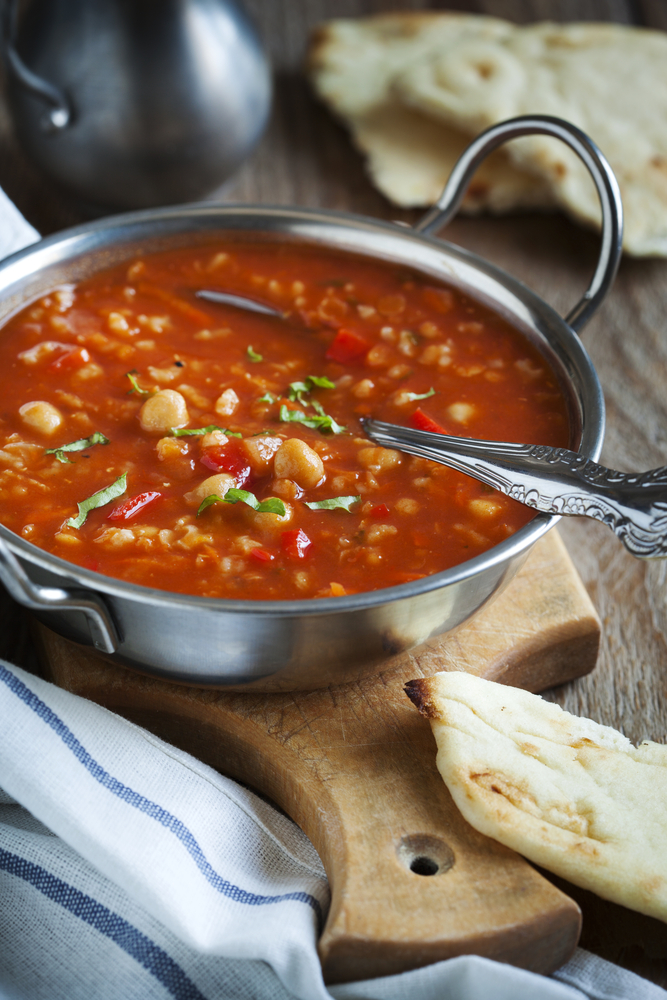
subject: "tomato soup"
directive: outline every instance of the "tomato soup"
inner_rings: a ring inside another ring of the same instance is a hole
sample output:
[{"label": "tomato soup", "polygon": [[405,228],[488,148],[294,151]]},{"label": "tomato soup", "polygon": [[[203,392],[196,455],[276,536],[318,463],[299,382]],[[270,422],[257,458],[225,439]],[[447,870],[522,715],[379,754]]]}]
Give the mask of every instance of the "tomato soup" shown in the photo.
[{"label": "tomato soup", "polygon": [[[507,538],[534,516],[529,509],[444,466],[373,445],[359,423],[364,416],[446,434],[560,446],[570,444],[566,404],[555,377],[539,351],[497,314],[432,278],[400,266],[307,245],[237,242],[144,256],[48,294],[4,324],[0,422],[0,522],[35,545],[80,566],[149,587],[210,597],[272,600],[339,596],[410,582],[463,562]],[[278,318],[196,298],[201,288],[237,294],[280,310]]]}]

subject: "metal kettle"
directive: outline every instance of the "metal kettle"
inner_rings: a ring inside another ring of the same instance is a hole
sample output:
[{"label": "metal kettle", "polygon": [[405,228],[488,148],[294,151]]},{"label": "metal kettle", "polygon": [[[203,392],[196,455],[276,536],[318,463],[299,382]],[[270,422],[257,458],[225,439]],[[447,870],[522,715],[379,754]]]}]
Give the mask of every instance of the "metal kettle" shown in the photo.
[{"label": "metal kettle", "polygon": [[18,138],[29,158],[52,178],[84,201],[109,209],[141,208],[193,200],[207,195],[231,175],[254,146],[266,125],[271,101],[271,75],[254,26],[236,0],[32,0],[18,13],[18,0],[6,0],[4,23],[5,52],[10,72],[9,104]]}]

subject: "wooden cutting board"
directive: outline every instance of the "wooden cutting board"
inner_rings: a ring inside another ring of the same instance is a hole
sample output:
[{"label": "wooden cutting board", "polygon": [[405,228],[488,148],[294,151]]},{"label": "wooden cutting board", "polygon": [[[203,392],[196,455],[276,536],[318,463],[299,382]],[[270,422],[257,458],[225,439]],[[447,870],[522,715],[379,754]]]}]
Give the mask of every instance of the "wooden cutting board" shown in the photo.
[{"label": "wooden cutting board", "polygon": [[474,831],[461,817],[435,767],[435,745],[428,723],[422,719],[402,691],[406,681],[445,669],[463,670],[538,692],[592,670],[599,642],[599,620],[556,532],[552,532],[534,547],[527,563],[504,593],[472,622],[448,637],[392,660],[387,669],[357,683],[302,693],[236,693],[182,686],[143,675],[111,663],[41,627],[42,643],[48,675],[62,687],[91,699],[141,725],[219,770],[268,796],[293,817],[311,839],[322,857],[332,888],[332,904],[319,946],[325,978],[330,983],[388,975],[464,953],[476,953],[546,974],[565,962],[578,942],[581,919],[577,905],[510,850]]}]

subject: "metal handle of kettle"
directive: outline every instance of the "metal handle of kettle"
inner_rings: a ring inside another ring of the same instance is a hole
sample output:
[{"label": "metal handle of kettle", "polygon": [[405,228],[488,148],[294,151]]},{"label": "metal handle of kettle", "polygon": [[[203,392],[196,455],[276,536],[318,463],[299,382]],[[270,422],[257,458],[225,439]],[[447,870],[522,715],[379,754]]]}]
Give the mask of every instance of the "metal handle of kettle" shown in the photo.
[{"label": "metal handle of kettle", "polygon": [[573,124],[557,118],[538,115],[527,115],[505,121],[491,127],[475,138],[458,160],[438,201],[415,226],[416,231],[426,234],[434,233],[449,223],[460,207],[472,177],[483,160],[494,150],[506,141],[528,135],[542,134],[558,138],[570,147],[585,164],[595,184],[600,201],[602,216],[601,248],[596,269],[590,284],[583,297],[566,316],[566,322],[578,333],[590,319],[604,299],[612,284],[619,265],[622,251],[623,213],[621,196],[617,180],[607,160],[592,140]]},{"label": "metal handle of kettle", "polygon": [[90,591],[80,595],[62,588],[40,586],[32,581],[4,540],[0,537],[0,579],[13,599],[30,610],[55,612],[66,611],[79,611],[86,617],[93,647],[101,652],[112,654],[119,648],[119,636],[109,611],[100,597]]},{"label": "metal handle of kettle", "polygon": [[7,0],[4,8],[3,27],[4,48],[10,69],[18,81],[31,93],[45,101],[50,107],[43,120],[44,127],[48,130],[61,130],[69,124],[72,118],[72,108],[66,96],[60,89],[31,71],[22,60],[15,47],[17,31],[18,0]]}]

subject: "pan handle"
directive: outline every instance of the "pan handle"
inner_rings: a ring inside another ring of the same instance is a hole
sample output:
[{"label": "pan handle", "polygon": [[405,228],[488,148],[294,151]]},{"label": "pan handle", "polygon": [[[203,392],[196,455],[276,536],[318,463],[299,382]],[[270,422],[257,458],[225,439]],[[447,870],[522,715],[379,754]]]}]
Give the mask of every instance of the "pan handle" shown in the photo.
[{"label": "pan handle", "polygon": [[109,611],[99,597],[91,593],[83,593],[79,596],[65,589],[37,585],[29,577],[4,540],[0,537],[0,579],[13,599],[28,609],[39,611],[77,611],[83,613],[87,619],[94,648],[109,655],[115,653],[119,645],[119,637]]},{"label": "pan handle", "polygon": [[576,126],[558,118],[539,115],[527,115],[505,121],[491,127],[475,138],[458,160],[438,201],[414,227],[416,231],[428,235],[432,234],[448,224],[459,209],[473,175],[485,157],[506,141],[526,135],[541,134],[552,136],[561,140],[574,150],[589,170],[595,184],[601,204],[602,218],[601,248],[597,266],[589,287],[582,298],[566,317],[566,322],[578,333],[592,316],[604,299],[612,284],[618,268],[622,252],[623,212],[620,190],[615,176],[607,160],[592,140]]}]

